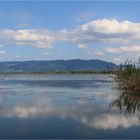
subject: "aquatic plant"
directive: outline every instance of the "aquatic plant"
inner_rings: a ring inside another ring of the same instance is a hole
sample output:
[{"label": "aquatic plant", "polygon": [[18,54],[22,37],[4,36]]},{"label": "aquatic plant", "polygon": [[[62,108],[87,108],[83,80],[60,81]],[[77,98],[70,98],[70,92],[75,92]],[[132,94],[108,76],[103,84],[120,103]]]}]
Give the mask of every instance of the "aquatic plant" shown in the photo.
[{"label": "aquatic plant", "polygon": [[139,58],[139,62],[136,63],[131,61],[127,60],[124,65],[122,63],[120,66],[115,72],[117,79],[120,89],[131,91],[140,91],[140,60]]}]

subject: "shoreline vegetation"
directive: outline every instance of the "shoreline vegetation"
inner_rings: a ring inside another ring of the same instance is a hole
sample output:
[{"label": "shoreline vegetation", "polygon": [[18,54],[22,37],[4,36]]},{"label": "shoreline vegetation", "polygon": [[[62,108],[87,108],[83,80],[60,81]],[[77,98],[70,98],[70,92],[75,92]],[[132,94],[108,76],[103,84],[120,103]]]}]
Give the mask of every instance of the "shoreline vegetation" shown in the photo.
[{"label": "shoreline vegetation", "polygon": [[0,72],[0,75],[11,75],[18,74],[16,75],[24,74],[22,75],[26,74],[30,74],[28,75],[32,74],[37,75],[52,74],[113,74],[113,71],[50,71],[46,72]]},{"label": "shoreline vegetation", "polygon": [[120,66],[115,72],[118,84],[119,84],[119,88],[124,91],[129,92],[140,92],[140,57],[138,62],[134,62],[127,60],[124,65],[121,64]]}]

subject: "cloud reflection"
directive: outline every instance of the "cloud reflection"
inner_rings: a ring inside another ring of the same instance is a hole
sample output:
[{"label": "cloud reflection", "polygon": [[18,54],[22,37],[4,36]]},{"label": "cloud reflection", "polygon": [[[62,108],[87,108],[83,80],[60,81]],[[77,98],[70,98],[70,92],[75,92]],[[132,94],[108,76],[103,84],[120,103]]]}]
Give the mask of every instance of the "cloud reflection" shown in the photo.
[{"label": "cloud reflection", "polygon": [[30,118],[40,116],[40,115],[43,116],[47,117],[48,116],[52,113],[53,113],[54,109],[54,107],[51,102],[50,100],[46,99],[42,100],[34,101],[34,103],[30,102],[32,103],[23,104],[21,106],[20,104],[16,105],[10,107],[9,105],[8,107],[5,105],[3,105],[0,110],[0,116],[5,117],[11,117],[26,118]]},{"label": "cloud reflection", "polygon": [[27,104],[22,104],[18,103],[8,107],[3,103],[1,108],[0,111],[0,117],[15,117],[25,119],[27,119],[35,117],[50,117],[54,115],[61,118],[62,119],[71,118],[75,121],[92,128],[101,129],[105,129],[103,130],[110,129],[117,129],[118,127],[127,128],[139,125],[139,121],[137,117],[132,115],[128,116],[127,117],[121,114],[118,114],[113,111],[114,112],[108,112],[110,113],[105,112],[103,106],[97,104],[93,107],[88,103],[85,101],[78,101],[74,104],[71,106],[61,106],[63,105],[58,106],[52,102],[53,101],[49,98],[40,98],[42,99],[37,99],[30,102],[27,102]]},{"label": "cloud reflection", "polygon": [[126,117],[121,115],[115,114],[103,114],[99,116],[92,122],[88,124],[91,125],[93,127],[100,129],[117,129],[118,127],[127,128],[134,126],[135,126],[139,125],[139,121],[136,116],[130,116],[126,118]]},{"label": "cloud reflection", "polygon": [[[134,109],[134,103],[139,103],[139,98],[134,97],[127,94],[123,94],[118,98],[116,95],[112,94],[112,82],[105,83],[107,82],[101,82],[101,77],[95,77],[96,79],[101,86],[98,87],[85,85],[85,81],[83,88],[78,88],[78,89],[73,86],[67,87],[68,83],[66,80],[63,88],[61,85],[55,86],[56,82],[51,81],[53,86],[45,86],[49,83],[40,83],[40,88],[37,86],[39,83],[30,81],[25,79],[25,84],[21,79],[21,84],[5,84],[1,90],[0,95],[0,118],[18,118],[23,119],[42,118],[47,118],[47,117],[51,119],[53,116],[61,118],[63,120],[71,119],[74,121],[95,129],[101,129],[105,130],[110,129],[117,129],[120,127],[125,129],[126,128],[134,127],[139,125],[139,117],[132,113],[128,115],[122,114],[119,110],[116,105],[121,105],[121,108],[126,108],[132,110],[129,105],[133,104],[132,105]],[[109,108],[109,105],[112,101],[116,108]],[[113,89],[113,93],[116,93],[115,89]],[[136,108],[137,110],[137,104],[135,104]],[[62,77],[65,78],[67,77]],[[88,77],[83,77],[86,78]]]}]

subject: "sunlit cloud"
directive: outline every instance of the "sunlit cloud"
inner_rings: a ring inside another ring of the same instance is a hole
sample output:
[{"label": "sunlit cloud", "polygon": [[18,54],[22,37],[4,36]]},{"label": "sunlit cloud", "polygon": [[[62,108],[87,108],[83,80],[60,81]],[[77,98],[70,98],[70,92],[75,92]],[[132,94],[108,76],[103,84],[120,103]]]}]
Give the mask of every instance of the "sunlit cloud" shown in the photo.
[{"label": "sunlit cloud", "polygon": [[[68,29],[63,29],[59,31],[55,32],[50,31],[47,29],[33,29],[15,30],[9,29],[1,31],[1,38],[3,34],[4,35],[9,37],[9,39],[11,39],[16,42],[20,41],[21,42],[42,42],[47,41],[45,42],[62,41],[68,41],[79,42],[80,45],[80,42],[95,42],[121,43],[125,43],[136,40],[139,41],[140,37],[140,23],[133,23],[129,21],[120,21],[120,22],[114,19],[102,19],[100,20],[95,20],[82,25],[70,31],[66,30]],[[130,29],[131,27],[131,31]]]},{"label": "sunlit cloud", "polygon": [[[78,26],[72,29],[69,29],[65,28],[57,31],[53,31],[48,29],[17,29],[19,30],[13,29],[5,29],[1,30],[0,35],[1,46],[2,45],[6,46],[9,42],[9,44],[14,44],[18,46],[29,46],[37,48],[47,49],[53,47],[54,43],[59,42],[72,43],[79,48],[82,49],[93,47],[97,44],[100,46],[104,46],[104,48],[100,47],[100,51],[96,48],[94,52],[93,52],[95,56],[101,56],[105,54],[106,53],[110,53],[110,55],[112,55],[111,53],[121,54],[122,53],[134,53],[138,54],[139,51],[140,53],[140,23],[130,22],[132,21],[125,20],[109,19],[106,18],[102,19],[97,19]],[[107,46],[111,46],[112,47],[107,47]],[[103,45],[106,44],[105,46]]]},{"label": "sunlit cloud", "polygon": [[6,41],[6,40],[10,42],[14,42],[16,44],[20,46],[20,45],[22,46],[26,45],[31,46],[38,48],[50,48],[52,47],[51,44],[54,39],[54,38],[50,33],[48,30],[31,30],[27,29],[21,30],[16,30],[9,29],[5,30],[2,30],[0,34],[0,39]]}]

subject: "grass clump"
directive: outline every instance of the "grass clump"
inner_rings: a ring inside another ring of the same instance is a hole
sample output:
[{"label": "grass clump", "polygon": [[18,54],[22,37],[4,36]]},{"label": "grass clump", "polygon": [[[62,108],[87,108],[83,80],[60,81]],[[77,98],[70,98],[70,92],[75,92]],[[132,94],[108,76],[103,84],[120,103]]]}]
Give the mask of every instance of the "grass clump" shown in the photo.
[{"label": "grass clump", "polygon": [[134,63],[131,61],[127,60],[123,66],[122,63],[118,69],[117,69],[115,73],[116,73],[117,78],[119,85],[119,86],[122,90],[129,91],[140,91],[140,60],[139,58],[139,62],[135,63]]}]

